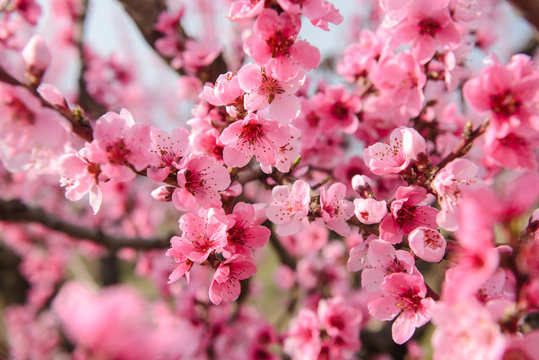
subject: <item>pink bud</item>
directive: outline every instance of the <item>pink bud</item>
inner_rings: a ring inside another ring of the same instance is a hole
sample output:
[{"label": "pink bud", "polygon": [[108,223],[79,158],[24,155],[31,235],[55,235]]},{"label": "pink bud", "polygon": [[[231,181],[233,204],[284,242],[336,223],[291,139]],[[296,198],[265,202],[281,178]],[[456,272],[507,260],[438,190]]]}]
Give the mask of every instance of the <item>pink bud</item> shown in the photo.
[{"label": "pink bud", "polygon": [[50,62],[51,57],[50,52],[42,36],[34,35],[29,41],[24,48],[22,52],[22,57],[27,69],[31,70],[33,72],[41,72],[45,71],[48,66]]},{"label": "pink bud", "polygon": [[351,181],[352,187],[353,189],[359,193],[361,193],[365,190],[369,191],[370,192],[374,186],[372,179],[364,175],[354,175]]},{"label": "pink bud", "polygon": [[423,227],[419,227],[411,232],[408,237],[410,247],[414,254],[425,261],[432,262],[440,262],[445,254],[446,245],[446,241],[440,233],[436,230]]},{"label": "pink bud", "polygon": [[69,111],[69,107],[66,100],[58,88],[50,84],[41,84],[37,90],[40,95],[51,104],[61,108],[65,110]]},{"label": "pink bud", "polygon": [[172,201],[172,195],[175,189],[174,187],[170,186],[162,186],[157,188],[151,192],[151,196],[155,199],[159,201],[167,202]]},{"label": "pink bud", "polygon": [[359,221],[365,224],[373,224],[381,222],[387,213],[387,205],[385,201],[378,201],[372,198],[362,199],[359,198],[354,200],[355,214]]}]

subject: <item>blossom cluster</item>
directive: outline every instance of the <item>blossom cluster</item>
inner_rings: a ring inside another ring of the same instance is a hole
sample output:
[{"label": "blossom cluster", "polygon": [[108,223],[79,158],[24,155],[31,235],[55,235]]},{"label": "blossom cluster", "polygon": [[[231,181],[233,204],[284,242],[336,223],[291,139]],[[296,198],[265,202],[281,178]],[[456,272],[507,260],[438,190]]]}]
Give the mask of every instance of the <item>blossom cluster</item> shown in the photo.
[{"label": "blossom cluster", "polygon": [[[74,0],[54,0],[53,14],[61,25],[51,40],[36,33],[43,9],[33,0],[11,0],[0,5],[0,93],[0,183],[5,190],[0,201],[0,251],[21,260],[15,266],[29,291],[3,313],[10,351],[14,358],[63,358],[71,351],[74,358],[133,359],[276,359],[285,356],[296,359],[394,358],[397,345],[405,344],[408,359],[423,359],[428,351],[419,344],[430,343],[434,360],[536,358],[539,332],[534,316],[539,309],[539,152],[539,66],[530,55],[489,53],[495,40],[490,29],[504,18],[503,4],[489,0],[364,0],[367,15],[353,24],[354,38],[336,61],[336,77],[319,81],[324,54],[301,35],[307,20],[319,31],[331,31],[345,20],[335,4],[327,0],[229,0],[221,7],[208,0],[197,4],[205,27],[222,11],[238,36],[231,41],[236,54],[227,54],[214,26],[195,39],[182,26],[191,7],[168,8],[164,2],[149,24],[134,15],[138,8],[125,6],[156,54],[180,77],[176,84],[182,99],[192,98],[191,118],[182,122],[172,115],[167,126],[152,104],[160,99],[162,108],[175,106],[139,85],[135,62],[124,62],[118,56],[103,57],[81,38],[87,8]],[[63,88],[61,71],[54,69],[55,58],[62,52],[78,52],[81,68],[76,96]],[[467,62],[479,53],[485,58],[482,69],[473,69]],[[91,261],[100,267],[103,289],[99,289]],[[149,291],[132,275],[149,280]]]}]

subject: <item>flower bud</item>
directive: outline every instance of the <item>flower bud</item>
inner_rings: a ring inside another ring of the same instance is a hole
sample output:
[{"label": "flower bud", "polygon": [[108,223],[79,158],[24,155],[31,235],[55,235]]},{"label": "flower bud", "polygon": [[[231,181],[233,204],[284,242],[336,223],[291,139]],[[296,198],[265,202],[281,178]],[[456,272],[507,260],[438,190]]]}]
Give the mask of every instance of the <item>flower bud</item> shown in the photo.
[{"label": "flower bud", "polygon": [[162,186],[157,188],[151,192],[151,196],[155,199],[159,201],[165,202],[169,202],[172,201],[172,195],[175,189],[174,187],[170,186]]},{"label": "flower bud", "polygon": [[34,35],[29,41],[24,48],[22,52],[22,57],[27,69],[28,70],[33,73],[38,72],[44,72],[50,63],[51,55],[43,37],[38,35]]}]

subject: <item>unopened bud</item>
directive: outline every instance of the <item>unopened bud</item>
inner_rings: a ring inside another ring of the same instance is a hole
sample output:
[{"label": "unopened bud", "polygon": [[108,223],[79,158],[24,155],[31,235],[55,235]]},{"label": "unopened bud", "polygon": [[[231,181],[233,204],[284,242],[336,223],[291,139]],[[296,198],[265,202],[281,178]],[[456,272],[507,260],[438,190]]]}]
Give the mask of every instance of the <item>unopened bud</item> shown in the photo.
[{"label": "unopened bud", "polygon": [[157,188],[151,192],[151,196],[155,199],[159,201],[168,202],[172,201],[172,195],[175,189],[174,187],[170,186],[162,186]]},{"label": "unopened bud", "polygon": [[22,52],[22,57],[24,61],[27,68],[33,68],[37,70],[44,71],[48,66],[50,62],[51,56],[50,52],[43,37],[35,34],[29,41],[24,48]]},{"label": "unopened bud", "polygon": [[364,175],[354,175],[351,181],[352,188],[358,193],[366,198],[368,194],[372,193],[372,190],[374,186],[372,179]]}]

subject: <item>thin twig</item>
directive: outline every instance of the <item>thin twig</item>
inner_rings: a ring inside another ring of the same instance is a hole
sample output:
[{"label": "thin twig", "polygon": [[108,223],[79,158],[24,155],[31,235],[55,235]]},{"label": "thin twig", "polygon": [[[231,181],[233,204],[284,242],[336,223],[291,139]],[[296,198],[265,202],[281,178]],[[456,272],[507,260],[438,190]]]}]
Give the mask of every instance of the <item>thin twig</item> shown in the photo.
[{"label": "thin twig", "polygon": [[142,238],[129,238],[105,234],[99,229],[92,229],[77,225],[63,220],[39,208],[29,207],[19,200],[6,200],[0,199],[0,221],[15,222],[30,222],[39,223],[53,230],[59,231],[76,238],[86,239],[106,247],[112,250],[129,247],[139,249],[150,249],[167,248],[169,245],[169,238],[163,238],[146,239]]}]

